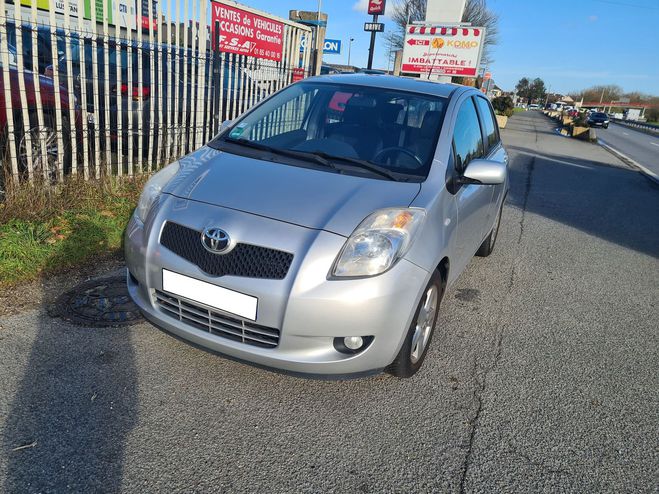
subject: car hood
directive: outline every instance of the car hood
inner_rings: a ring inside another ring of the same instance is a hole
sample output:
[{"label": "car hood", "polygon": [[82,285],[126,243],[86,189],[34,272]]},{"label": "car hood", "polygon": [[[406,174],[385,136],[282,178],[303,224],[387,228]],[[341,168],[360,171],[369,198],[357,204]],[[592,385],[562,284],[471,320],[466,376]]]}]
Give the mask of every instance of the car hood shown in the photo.
[{"label": "car hood", "polygon": [[420,190],[420,183],[406,183],[344,175],[318,170],[286,165],[232,154],[205,146],[180,160],[181,170],[164,188],[164,192],[175,196],[242,211],[314,229],[321,229],[348,237],[360,222],[375,210],[388,207],[408,207]]}]

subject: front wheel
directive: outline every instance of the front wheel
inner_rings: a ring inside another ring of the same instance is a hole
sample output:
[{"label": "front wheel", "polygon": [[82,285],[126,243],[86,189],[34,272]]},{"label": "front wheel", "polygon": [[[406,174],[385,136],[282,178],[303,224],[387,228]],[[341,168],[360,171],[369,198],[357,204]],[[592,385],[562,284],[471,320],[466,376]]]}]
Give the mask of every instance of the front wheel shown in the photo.
[{"label": "front wheel", "polygon": [[414,315],[413,321],[408,331],[404,342],[396,358],[386,370],[391,374],[397,377],[408,378],[414,375],[421,367],[427,353],[439,312],[439,308],[443,293],[443,283],[439,272],[435,271],[424,291]]}]

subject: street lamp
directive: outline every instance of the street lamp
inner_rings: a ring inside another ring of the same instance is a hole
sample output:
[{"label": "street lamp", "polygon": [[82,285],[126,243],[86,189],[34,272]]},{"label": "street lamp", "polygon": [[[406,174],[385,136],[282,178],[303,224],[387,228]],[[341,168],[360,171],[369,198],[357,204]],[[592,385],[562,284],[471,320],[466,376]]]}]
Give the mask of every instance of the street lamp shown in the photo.
[{"label": "street lamp", "polygon": [[347,65],[350,66],[351,52],[351,45],[354,40],[355,39],[351,37],[349,40],[349,41],[348,60]]}]

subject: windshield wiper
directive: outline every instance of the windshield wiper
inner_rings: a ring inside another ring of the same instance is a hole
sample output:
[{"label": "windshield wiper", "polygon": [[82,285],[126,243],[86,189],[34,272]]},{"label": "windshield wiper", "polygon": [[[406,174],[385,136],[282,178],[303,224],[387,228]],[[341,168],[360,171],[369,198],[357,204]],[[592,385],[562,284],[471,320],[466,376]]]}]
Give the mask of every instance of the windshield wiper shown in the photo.
[{"label": "windshield wiper", "polygon": [[365,169],[394,181],[399,181],[399,178],[387,169],[378,165],[372,163],[366,160],[341,156],[335,156],[322,152],[320,152],[315,155],[328,160],[333,160],[342,161],[363,169]]},{"label": "windshield wiper", "polygon": [[273,147],[243,138],[226,138],[225,141],[228,142],[246,146],[251,148],[265,151],[281,155],[318,163],[334,170],[338,170],[336,166],[325,158],[315,153],[291,150]]}]

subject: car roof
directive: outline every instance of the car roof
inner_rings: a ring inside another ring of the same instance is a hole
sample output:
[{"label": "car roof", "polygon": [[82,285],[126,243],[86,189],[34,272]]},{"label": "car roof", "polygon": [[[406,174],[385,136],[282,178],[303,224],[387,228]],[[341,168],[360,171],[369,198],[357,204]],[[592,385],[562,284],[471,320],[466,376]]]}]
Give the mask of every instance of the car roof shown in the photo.
[{"label": "car roof", "polygon": [[448,98],[459,89],[474,89],[467,86],[449,83],[442,83],[416,78],[358,73],[352,74],[331,74],[312,77],[303,80],[305,81],[324,82],[328,83],[347,84],[358,86],[366,86],[405,91],[444,97]]}]

